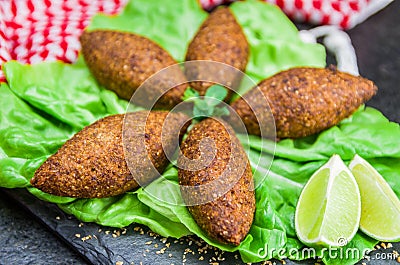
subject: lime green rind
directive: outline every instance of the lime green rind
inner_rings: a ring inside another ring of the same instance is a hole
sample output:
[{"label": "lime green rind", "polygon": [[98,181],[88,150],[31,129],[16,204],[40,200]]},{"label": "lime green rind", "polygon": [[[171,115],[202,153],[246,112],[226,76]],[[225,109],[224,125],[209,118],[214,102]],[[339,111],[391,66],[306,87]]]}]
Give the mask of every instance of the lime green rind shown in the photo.
[{"label": "lime green rind", "polygon": [[399,223],[400,217],[400,200],[389,185],[376,169],[371,166],[368,162],[358,155],[356,155],[349,165],[359,185],[362,196],[362,212],[360,224],[360,230],[371,237],[380,241],[393,242],[400,241],[400,227]]},{"label": "lime green rind", "polygon": [[361,213],[361,204],[360,193],[356,182],[350,171],[346,166],[338,155],[333,155],[330,160],[313,174],[305,186],[301,194],[296,208],[295,219],[296,232],[300,240],[305,244],[311,246],[341,247],[351,241],[358,229]]}]

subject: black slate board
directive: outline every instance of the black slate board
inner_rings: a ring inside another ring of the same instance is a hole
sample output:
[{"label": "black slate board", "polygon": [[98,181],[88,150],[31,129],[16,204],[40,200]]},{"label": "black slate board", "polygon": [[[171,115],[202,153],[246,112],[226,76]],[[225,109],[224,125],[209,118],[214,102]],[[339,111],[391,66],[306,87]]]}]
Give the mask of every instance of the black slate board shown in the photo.
[{"label": "black slate board", "polygon": [[[79,253],[88,264],[100,265],[109,264],[186,264],[207,264],[215,262],[219,264],[244,264],[240,259],[239,253],[226,253],[214,248],[209,248],[196,237],[185,237],[181,239],[165,238],[159,236],[150,231],[147,227],[133,224],[125,229],[118,229],[102,226],[92,223],[82,223],[73,216],[67,215],[54,204],[38,200],[25,189],[0,189],[3,193],[19,204],[60,239]],[[376,250],[369,255],[369,260],[365,259],[358,263],[398,265],[392,250],[400,251],[400,243],[394,243],[392,248]],[[286,264],[315,264],[317,260],[297,261],[284,260]],[[43,264],[52,261],[43,256]],[[282,264],[281,261],[274,261],[278,264]],[[17,262],[21,264],[29,264],[24,262]],[[199,251],[200,248],[207,251]],[[7,260],[11,262],[17,260]]]},{"label": "black slate board", "polygon": [[[238,253],[226,253],[213,249],[207,249],[207,253],[199,253],[198,239],[189,237],[179,240],[163,238],[155,235],[146,227],[133,224],[125,230],[104,227],[91,223],[82,223],[74,217],[65,214],[56,205],[38,200],[24,189],[0,189],[1,196],[0,200],[8,200],[5,207],[9,207],[9,211],[0,211],[6,215],[0,216],[1,220],[11,220],[11,229],[0,222],[0,227],[2,234],[0,245],[4,248],[0,253],[0,264],[82,264],[86,263],[93,264],[207,264],[214,262],[221,264],[243,264],[238,258]],[[349,32],[357,53],[361,75],[375,81],[379,88],[377,96],[371,100],[368,104],[379,109],[392,121],[400,122],[400,19],[398,12],[400,8],[400,1],[395,1],[389,7]],[[28,230],[23,232],[24,236],[16,241],[7,240],[7,235],[18,229],[26,229],[24,225],[24,219],[33,217],[52,232],[57,237],[45,238],[41,234],[30,235]],[[370,256],[370,260],[363,260],[358,263],[399,265],[392,257],[393,250],[400,252],[400,243],[395,243],[391,249],[374,251]],[[31,244],[35,244],[33,240],[47,240],[50,248],[54,247],[54,251],[60,251],[49,258],[49,249],[36,252],[30,252]],[[72,254],[64,254],[65,249],[56,244],[60,239],[84,258],[82,259]],[[16,218],[13,209],[21,207],[27,211],[23,218]],[[21,244],[27,253],[35,256],[11,255],[12,252],[19,253]],[[316,260],[299,262],[286,261],[286,264],[315,264]],[[91,238],[84,239],[90,234]],[[280,260],[275,262],[280,265]],[[14,242],[12,246],[8,244]],[[385,257],[382,253],[387,253]]]}]

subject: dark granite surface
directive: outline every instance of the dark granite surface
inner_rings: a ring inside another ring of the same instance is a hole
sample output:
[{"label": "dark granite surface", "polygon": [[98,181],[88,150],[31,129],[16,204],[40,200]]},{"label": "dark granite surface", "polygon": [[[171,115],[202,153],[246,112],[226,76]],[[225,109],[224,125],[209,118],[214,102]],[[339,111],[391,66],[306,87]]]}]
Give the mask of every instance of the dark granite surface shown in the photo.
[{"label": "dark granite surface", "polygon": [[[124,264],[152,264],[182,264],[186,258],[186,264],[208,264],[213,257],[218,258],[214,251],[210,251],[205,255],[185,253],[185,249],[197,250],[190,238],[183,239],[174,244],[171,239],[165,242],[161,237],[155,237],[144,227],[134,225],[129,227],[126,233],[122,230],[116,231],[92,224],[82,224],[77,220],[64,214],[54,205],[42,202],[29,196],[24,190],[8,190],[0,189],[0,264],[88,264],[84,257],[96,264],[115,264],[120,261]],[[368,103],[379,109],[391,120],[400,122],[400,52],[400,1],[395,1],[390,6],[357,27],[349,31],[356,49],[361,74],[377,83],[379,89],[378,95]],[[372,255],[368,264],[400,264],[392,259],[377,259],[384,256]],[[227,259],[220,264],[240,264],[233,255],[225,255],[219,257]],[[173,244],[163,253],[156,253],[169,243]],[[82,238],[88,235],[96,235],[83,243]],[[393,248],[400,250],[400,244],[396,243]],[[200,263],[199,259],[202,255],[205,259]],[[393,249],[384,251],[392,254]],[[110,244],[110,249],[104,248]],[[296,261],[289,264],[298,264]]]},{"label": "dark granite surface", "polygon": [[390,4],[388,7],[353,29],[349,31],[353,45],[355,48],[358,60],[360,74],[374,81],[377,85],[379,89],[377,95],[368,102],[368,104],[380,110],[392,121],[400,122],[400,27],[400,1],[397,0]]}]

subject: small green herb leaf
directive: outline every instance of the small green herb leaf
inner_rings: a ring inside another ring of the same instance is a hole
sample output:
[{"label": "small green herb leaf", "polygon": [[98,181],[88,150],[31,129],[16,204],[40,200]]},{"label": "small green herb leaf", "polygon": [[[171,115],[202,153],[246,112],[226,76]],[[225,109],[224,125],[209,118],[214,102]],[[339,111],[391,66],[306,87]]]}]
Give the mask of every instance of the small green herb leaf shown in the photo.
[{"label": "small green herb leaf", "polygon": [[222,101],[226,98],[227,94],[227,89],[220,85],[214,85],[210,87],[209,87],[206,92],[205,95],[207,97],[214,98],[220,101]]},{"label": "small green herb leaf", "polygon": [[230,112],[226,106],[222,107],[219,107],[214,109],[214,116],[219,116],[217,117],[223,116],[227,116],[231,113]]},{"label": "small green herb leaf", "polygon": [[195,90],[191,88],[187,88],[184,93],[184,94],[182,98],[183,101],[186,101],[190,102],[199,97],[199,93]]},{"label": "small green herb leaf", "polygon": [[216,116],[216,117],[229,115],[229,111],[226,106],[220,106],[227,94],[227,90],[222,86],[218,85],[214,85],[207,89],[205,96],[200,96],[198,92],[191,88],[188,88],[184,93],[183,98],[182,96],[183,101],[189,102],[193,102],[193,114],[198,121],[206,117]]}]

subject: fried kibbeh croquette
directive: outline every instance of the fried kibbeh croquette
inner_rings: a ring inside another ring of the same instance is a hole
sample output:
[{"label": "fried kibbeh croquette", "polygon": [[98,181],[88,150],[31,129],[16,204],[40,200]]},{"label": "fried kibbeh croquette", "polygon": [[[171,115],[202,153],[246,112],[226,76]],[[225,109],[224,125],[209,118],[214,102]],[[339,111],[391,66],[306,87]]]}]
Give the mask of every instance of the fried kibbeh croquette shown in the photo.
[{"label": "fried kibbeh croquette", "polygon": [[[247,234],[252,224],[255,210],[255,202],[254,185],[249,161],[245,152],[230,126],[223,121],[211,118],[207,118],[194,126],[189,132],[187,137],[181,146],[181,153],[178,159],[178,177],[183,199],[197,224],[211,237],[224,244],[239,245]],[[208,138],[215,143],[201,147],[203,141]],[[212,146],[215,146],[214,152]]]},{"label": "fried kibbeh croquette", "polygon": [[[89,69],[100,85],[115,92],[121,98],[129,100],[140,85],[148,78],[166,67],[177,64],[169,53],[157,44],[145,37],[131,33],[108,30],[95,30],[93,31],[84,31],[80,38],[82,49],[82,54]],[[178,67],[175,67],[171,70],[169,70],[168,75],[158,76],[159,79],[150,86],[146,87],[149,101],[154,101],[154,95],[163,95],[157,102],[155,107],[161,109],[171,109],[180,102],[187,85],[185,83],[186,79],[182,70]]]},{"label": "fried kibbeh croquette", "polygon": [[[333,65],[327,68],[299,67],[283,71],[259,83],[258,87],[268,101],[275,120],[276,130],[276,136],[279,138],[298,138],[308,136],[320,132],[337,124],[343,119],[348,117],[377,92],[377,88],[371,80],[361,77],[338,71]],[[258,102],[265,99],[254,95],[256,90],[253,88],[240,99],[232,103],[232,107],[241,118],[247,129],[249,134],[260,135],[260,127],[254,114],[262,103]]]},{"label": "fried kibbeh croquette", "polygon": [[[168,163],[166,152],[172,153],[176,150],[178,143],[173,141],[173,134],[179,134],[180,138],[186,130],[187,124],[181,127],[187,118],[182,114],[170,114],[166,126],[167,130],[161,133],[161,128],[169,112],[163,111],[140,111],[126,114],[125,123],[123,114],[112,115],[99,120],[88,126],[76,134],[69,140],[53,155],[44,162],[35,173],[30,182],[33,186],[47,193],[56,195],[83,198],[99,198],[117,195],[138,187],[138,177],[146,177],[149,182],[162,173]],[[130,135],[129,127],[138,126],[138,120],[144,120],[145,135],[138,130],[135,130],[143,135]],[[134,167],[135,178],[131,173],[127,161]],[[146,147],[140,152],[135,152],[135,148],[142,145]],[[125,145],[128,150],[124,153],[123,136]],[[161,134],[164,138],[161,143]]]},{"label": "fried kibbeh croquette", "polygon": [[[220,7],[213,11],[203,23],[195,36],[189,45],[186,56],[186,61],[201,60],[210,60],[226,64],[244,72],[248,61],[249,53],[249,45],[241,27],[238,23],[228,7]],[[197,64],[198,65],[187,65],[185,68],[185,73],[189,80],[208,80],[221,83],[225,86],[235,89],[239,85],[242,75],[235,71],[223,70],[219,69],[218,65],[213,66]],[[196,81],[190,82],[190,86],[196,90],[203,96],[208,88],[215,83]],[[228,89],[227,101],[231,97],[232,91]]]}]

